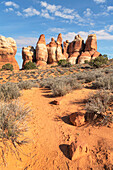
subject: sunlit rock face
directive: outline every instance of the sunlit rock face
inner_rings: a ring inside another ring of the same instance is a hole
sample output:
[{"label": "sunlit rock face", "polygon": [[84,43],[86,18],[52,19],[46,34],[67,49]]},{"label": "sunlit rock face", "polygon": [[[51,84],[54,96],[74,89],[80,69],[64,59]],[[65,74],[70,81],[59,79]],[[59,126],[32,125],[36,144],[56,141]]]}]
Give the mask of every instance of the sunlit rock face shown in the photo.
[{"label": "sunlit rock face", "polygon": [[46,65],[47,63],[48,57],[48,53],[45,39],[45,35],[43,34],[42,34],[39,39],[36,46],[36,64],[39,65]]},{"label": "sunlit rock face", "polygon": [[[58,36],[56,42],[54,38],[51,38],[51,42],[50,43],[46,45],[45,36],[44,34],[41,35],[38,41],[36,46],[36,50],[34,48],[34,52],[35,50],[36,52],[36,59],[34,54],[34,56],[35,60],[33,60],[34,61],[36,62],[37,66],[40,65],[52,64],[56,63],[60,60],[64,59],[68,61],[73,65],[74,64],[81,64],[85,63],[86,60],[89,61],[92,59],[94,59],[101,55],[98,51],[97,53],[97,41],[96,34],[93,34],[89,35],[86,41],[86,43],[84,43],[84,41],[80,35],[76,35],[73,41],[71,42],[70,42],[67,40],[63,42],[62,34],[60,33]],[[33,50],[30,51],[32,51],[30,54],[29,50],[24,48],[23,52],[23,56],[24,56],[24,52],[26,57],[23,57],[23,60],[25,60],[23,63],[25,62],[32,61],[32,57],[33,59]],[[24,58],[28,58],[26,60]]]},{"label": "sunlit rock face", "polygon": [[19,66],[15,58],[15,57],[17,50],[17,46],[15,40],[12,38],[7,38],[3,36],[0,36],[0,67],[1,69],[3,65],[8,63],[12,64],[14,69],[17,70],[19,69]]}]

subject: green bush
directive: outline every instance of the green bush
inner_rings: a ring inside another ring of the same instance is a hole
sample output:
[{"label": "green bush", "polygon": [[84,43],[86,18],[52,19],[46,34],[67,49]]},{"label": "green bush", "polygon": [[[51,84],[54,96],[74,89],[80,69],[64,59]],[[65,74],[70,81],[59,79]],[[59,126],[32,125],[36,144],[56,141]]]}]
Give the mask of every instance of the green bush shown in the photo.
[{"label": "green bush", "polygon": [[109,109],[113,101],[113,96],[110,92],[103,90],[102,90],[98,92],[97,93],[90,96],[87,103],[85,108],[86,110],[86,120],[90,122],[91,123],[95,123],[97,125],[108,125],[108,124],[113,122],[113,116],[111,112],[108,112]]},{"label": "green bush", "polygon": [[36,69],[37,68],[35,63],[34,63],[30,61],[29,62],[25,64],[24,68],[25,70]]},{"label": "green bush", "polygon": [[8,101],[12,99],[16,99],[20,96],[20,92],[18,86],[14,83],[10,83],[12,82],[0,85],[0,99],[6,101]]},{"label": "green bush", "polygon": [[98,68],[106,64],[107,64],[108,60],[107,56],[100,56],[94,59],[93,61],[93,59],[89,62],[89,66],[90,65],[94,67]]},{"label": "green bush", "polygon": [[2,66],[2,70],[9,70],[13,71],[13,65],[9,63],[6,64]]},{"label": "green bush", "polygon": [[64,67],[71,67],[71,63],[64,59],[58,61],[58,65]]}]

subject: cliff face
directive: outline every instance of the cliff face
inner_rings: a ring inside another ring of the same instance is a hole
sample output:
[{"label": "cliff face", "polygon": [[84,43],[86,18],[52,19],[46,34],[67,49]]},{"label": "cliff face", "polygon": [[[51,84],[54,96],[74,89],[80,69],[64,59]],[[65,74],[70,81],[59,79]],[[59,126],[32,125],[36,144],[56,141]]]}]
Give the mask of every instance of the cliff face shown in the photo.
[{"label": "cliff face", "polygon": [[[52,38],[50,43],[46,45],[46,43],[44,34],[41,35],[37,43],[36,48],[36,56],[35,55],[35,52],[32,53],[32,55],[28,53],[24,54],[24,52],[22,53],[23,59],[23,66],[24,68],[24,64],[29,61],[33,61],[33,56],[35,57],[36,57],[36,62],[37,65],[43,65],[56,63],[60,60],[63,59],[68,60],[71,64],[75,64],[79,63],[81,64],[85,62],[85,60],[89,61],[93,58],[94,59],[99,56],[102,55],[98,52],[97,51],[97,41],[96,34],[93,34],[89,35],[86,41],[86,43],[84,43],[84,41],[80,35],[75,36],[74,40],[71,42],[70,43],[67,39],[64,43],[63,41],[61,32],[58,36],[57,41],[54,40],[54,38]],[[27,48],[23,48],[25,52],[25,50]],[[33,50],[35,51],[35,49]]]},{"label": "cliff face", "polygon": [[2,66],[8,63],[12,64],[14,69],[17,70],[19,69],[19,66],[15,58],[16,52],[17,52],[17,48],[15,40],[12,38],[7,38],[3,36],[0,36],[0,68],[1,70]]}]

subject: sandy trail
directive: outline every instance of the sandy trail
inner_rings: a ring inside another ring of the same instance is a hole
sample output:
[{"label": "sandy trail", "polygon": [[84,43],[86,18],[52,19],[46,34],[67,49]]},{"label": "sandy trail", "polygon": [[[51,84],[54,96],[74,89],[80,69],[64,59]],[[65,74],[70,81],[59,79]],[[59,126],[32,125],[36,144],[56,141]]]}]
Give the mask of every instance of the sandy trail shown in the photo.
[{"label": "sandy trail", "polygon": [[90,148],[94,146],[98,139],[103,138],[108,141],[112,143],[113,141],[113,130],[105,127],[101,128],[95,128],[84,126],[78,128],[70,124],[68,119],[68,115],[74,112],[80,112],[78,111],[84,112],[84,105],[83,101],[87,98],[89,94],[92,90],[87,89],[77,90],[70,93],[63,97],[61,105],[54,105],[50,104],[55,98],[50,97],[51,93],[50,90],[33,88],[33,89],[25,91],[25,90],[22,91],[22,95],[20,98],[20,100],[28,104],[32,110],[32,115],[29,122],[28,121],[29,130],[27,133],[28,138],[30,138],[31,142],[22,148],[23,152],[27,153],[31,152],[30,158],[21,154],[22,162],[18,161],[12,161],[12,157],[11,154],[8,158],[8,165],[5,169],[11,170],[14,169],[18,170],[22,169],[27,170],[27,169],[38,170],[54,170],[58,169],[63,170],[76,170],[78,167],[82,169],[89,169],[92,165],[92,159],[90,156],[87,158],[83,158],[79,160],[75,161],[71,161],[68,154],[67,149],[69,144],[76,139],[79,140],[83,140],[87,142]]}]

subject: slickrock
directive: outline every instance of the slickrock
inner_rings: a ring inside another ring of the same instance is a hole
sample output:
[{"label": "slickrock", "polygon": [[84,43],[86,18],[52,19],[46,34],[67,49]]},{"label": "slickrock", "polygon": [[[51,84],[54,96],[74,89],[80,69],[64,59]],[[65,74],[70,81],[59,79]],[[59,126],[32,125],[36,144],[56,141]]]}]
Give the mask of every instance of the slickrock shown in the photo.
[{"label": "slickrock", "polygon": [[8,63],[12,64],[14,69],[17,70],[19,70],[19,66],[15,58],[16,52],[17,52],[17,48],[15,40],[12,38],[7,38],[3,36],[0,36],[0,67],[1,69],[3,65]]},{"label": "slickrock", "polygon": [[83,52],[78,59],[78,63],[81,64],[85,63],[85,61],[90,61],[91,60],[91,56],[89,52],[87,51],[85,52]]},{"label": "slickrock", "polygon": [[79,159],[85,156],[88,156],[89,152],[89,149],[87,143],[82,142],[84,141],[80,141],[76,143],[74,142],[73,141],[69,147],[69,151],[70,157],[72,161],[75,160]]},{"label": "slickrock", "polygon": [[47,45],[48,55],[48,59],[47,63],[50,64],[52,64],[57,61],[56,59],[56,55],[57,45],[54,39],[55,38],[51,38],[51,42]]},{"label": "slickrock", "polygon": [[101,54],[97,51],[96,50],[92,57],[92,59],[94,59],[100,56]]},{"label": "slickrock", "polygon": [[45,36],[46,35],[42,34],[39,39],[36,46],[36,64],[39,65],[46,65],[47,63],[48,58],[48,54],[46,45]]},{"label": "slickrock", "polygon": [[35,56],[34,55],[35,51],[34,47],[30,46],[26,47],[23,47],[22,50],[22,55],[23,63],[22,68],[24,68],[24,66],[27,62],[31,61],[32,62],[33,61]]},{"label": "slickrock", "polygon": [[72,113],[69,117],[71,123],[76,126],[81,126],[85,124],[85,118],[83,114],[79,113]]}]

